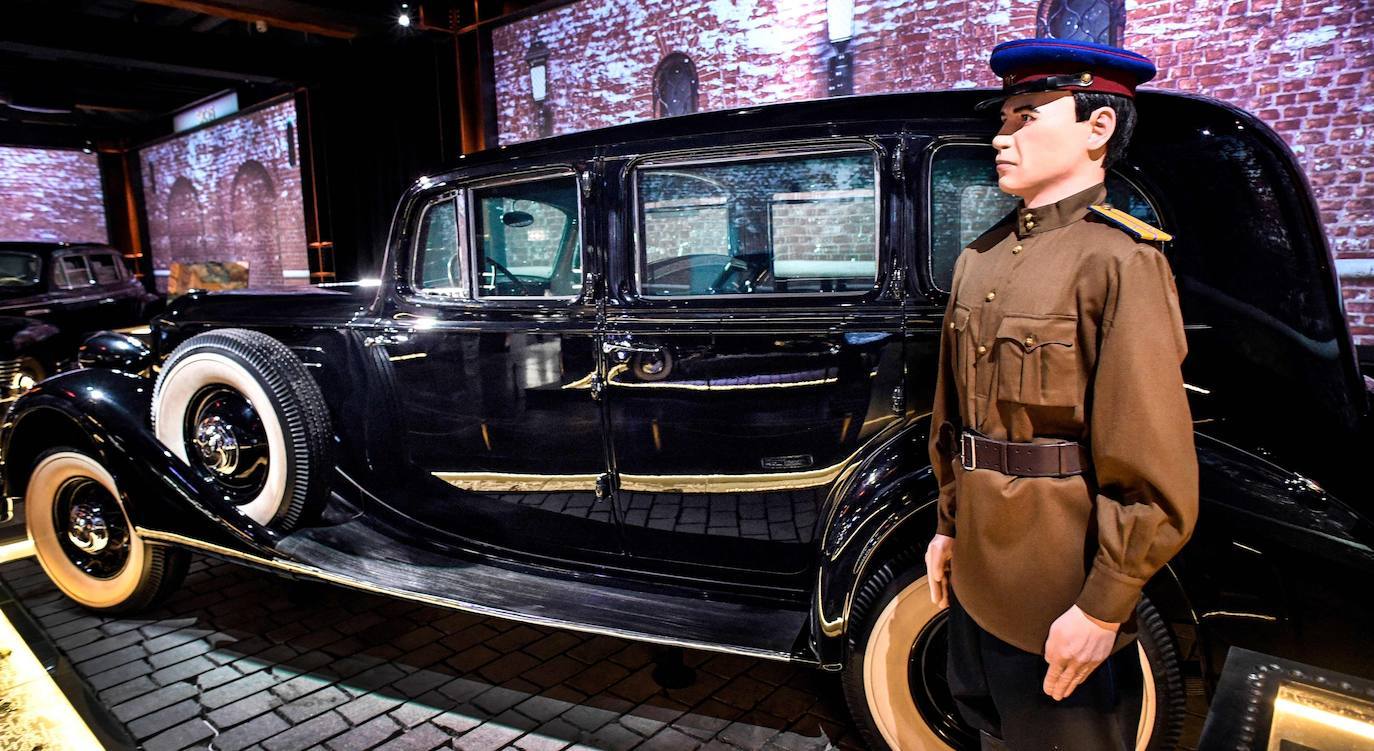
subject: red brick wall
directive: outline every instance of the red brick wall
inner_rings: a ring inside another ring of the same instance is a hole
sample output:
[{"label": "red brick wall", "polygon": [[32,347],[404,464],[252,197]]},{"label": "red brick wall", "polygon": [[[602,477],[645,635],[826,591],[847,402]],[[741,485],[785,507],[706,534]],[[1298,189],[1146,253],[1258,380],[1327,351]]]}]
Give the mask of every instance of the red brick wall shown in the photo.
[{"label": "red brick wall", "polygon": [[140,155],[152,259],[160,289],[166,289],[166,272],[173,262],[218,261],[248,262],[250,288],[277,288],[308,283],[308,261],[299,157],[294,139],[296,120],[294,102],[288,100],[144,149]]},{"label": "red brick wall", "polygon": [[[1195,91],[1228,101],[1257,115],[1283,136],[1296,153],[1312,185],[1339,268],[1350,321],[1358,342],[1374,344],[1374,71],[1374,6],[1359,0],[1281,2],[1277,0],[1127,0],[1124,45],[1152,57],[1161,73],[1149,86]],[[525,56],[536,34],[549,48],[549,98],[555,133],[610,125],[652,117],[653,69],[674,50],[689,55],[698,69],[700,110],[823,97],[832,45],[828,42],[824,0],[760,0],[754,5],[721,0],[585,0],[493,30],[494,70],[500,143],[527,140],[537,135]],[[1038,3],[997,0],[860,0],[856,5],[852,43],[855,94],[999,85],[986,66],[988,52],[999,41],[1036,35]]]},{"label": "red brick wall", "polygon": [[12,147],[0,147],[0,241],[28,241],[109,242],[97,156],[79,151]]}]

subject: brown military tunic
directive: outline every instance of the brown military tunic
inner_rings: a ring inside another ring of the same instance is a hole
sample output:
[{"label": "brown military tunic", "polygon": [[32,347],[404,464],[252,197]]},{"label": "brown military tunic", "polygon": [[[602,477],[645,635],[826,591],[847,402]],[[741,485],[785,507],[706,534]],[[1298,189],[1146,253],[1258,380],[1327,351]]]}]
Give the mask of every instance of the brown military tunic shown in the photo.
[{"label": "brown military tunic", "polygon": [[[1193,531],[1198,509],[1198,472],[1190,413],[1180,368],[1187,350],[1175,284],[1167,259],[1155,245],[1137,240],[1125,227],[1089,209],[1107,198],[1101,183],[1051,205],[1014,211],[964,249],[956,261],[941,343],[929,451],[940,489],[938,532],[955,537],[950,581],[968,614],[989,633],[1025,651],[1042,654],[1052,623],[1075,603],[1085,612],[1104,621],[1122,623],[1112,652],[1130,644],[1138,634],[1133,613],[1143,584],[1181,548]],[[964,470],[955,454],[960,426],[996,439],[1042,443],[1073,439],[1091,448],[1091,463],[1084,474],[1065,477],[1014,477],[989,469]],[[954,443],[946,446],[939,425],[952,423]]]}]

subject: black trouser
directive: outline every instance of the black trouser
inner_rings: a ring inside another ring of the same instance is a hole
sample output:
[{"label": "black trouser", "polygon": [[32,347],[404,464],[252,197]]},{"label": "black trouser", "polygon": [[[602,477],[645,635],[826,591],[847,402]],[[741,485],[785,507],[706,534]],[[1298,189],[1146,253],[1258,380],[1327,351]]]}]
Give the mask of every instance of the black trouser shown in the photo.
[{"label": "black trouser", "polygon": [[958,603],[951,586],[948,628],[949,655],[947,669],[949,685],[962,719],[980,732],[983,750],[1008,748],[1012,751],[1119,751],[1135,749],[1142,681],[1137,644],[1126,645],[1098,666],[1070,695],[1057,702],[1042,689],[1049,665],[1042,655],[1027,652],[998,639],[976,623]]}]

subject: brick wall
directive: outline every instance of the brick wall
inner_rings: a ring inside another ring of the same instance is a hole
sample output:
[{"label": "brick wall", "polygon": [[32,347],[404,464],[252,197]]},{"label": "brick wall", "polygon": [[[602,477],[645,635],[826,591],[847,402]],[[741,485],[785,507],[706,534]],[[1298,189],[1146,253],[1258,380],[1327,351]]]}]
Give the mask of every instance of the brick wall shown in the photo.
[{"label": "brick wall", "polygon": [[[1312,185],[1340,271],[1347,310],[1357,342],[1374,344],[1374,65],[1374,7],[1361,0],[1281,2],[1277,0],[1125,0],[1124,45],[1152,57],[1161,72],[1148,86],[1203,92],[1253,112],[1282,135],[1295,152]],[[697,65],[700,110],[823,97],[833,48],[827,38],[825,0],[734,2],[730,0],[585,0],[493,30],[494,64],[499,141],[507,143],[535,138],[537,129],[525,55],[536,35],[549,49],[549,102],[555,133],[645,119],[653,116],[653,70],[667,54],[681,51]],[[855,94],[999,85],[986,66],[987,53],[999,41],[1035,35],[1039,3],[1002,0],[856,0],[852,43]]]},{"label": "brick wall", "polygon": [[28,241],[109,242],[97,155],[79,151],[10,147],[0,147],[0,241]]},{"label": "brick wall", "polygon": [[295,140],[296,116],[294,102],[288,100],[144,149],[140,155],[152,260],[160,289],[166,289],[166,271],[173,262],[219,261],[248,262],[250,288],[276,288],[308,283],[308,261],[299,157]]}]

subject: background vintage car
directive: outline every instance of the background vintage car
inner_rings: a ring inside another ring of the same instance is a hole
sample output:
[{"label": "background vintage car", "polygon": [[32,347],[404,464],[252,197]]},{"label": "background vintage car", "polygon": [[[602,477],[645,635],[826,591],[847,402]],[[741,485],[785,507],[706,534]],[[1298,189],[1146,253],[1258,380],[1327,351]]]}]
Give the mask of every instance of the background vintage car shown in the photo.
[{"label": "background vintage car", "polygon": [[[154,322],[154,352],[54,378],[16,402],[0,432],[6,498],[24,501],[41,562],[63,591],[97,610],[141,607],[175,588],[187,548],[286,572],[477,612],[664,643],[793,661],[840,672],[857,722],[874,747],[970,747],[974,739],[953,713],[944,680],[943,615],[930,606],[920,557],[934,528],[936,491],[926,452],[934,367],[952,263],[964,245],[1013,206],[997,189],[988,144],[995,124],[971,115],[980,90],[848,98],[711,113],[560,137],[468,156],[455,171],[419,180],[398,204],[380,285],[282,294],[187,294]],[[1183,369],[1195,421],[1204,507],[1193,539],[1149,585],[1141,610],[1140,656],[1149,669],[1139,746],[1168,749],[1179,736],[1185,679],[1210,692],[1231,644],[1347,671],[1374,675],[1366,578],[1374,566],[1367,476],[1360,469],[1371,448],[1370,394],[1357,366],[1330,258],[1303,176],[1279,138],[1249,115],[1203,97],[1146,92],[1130,157],[1108,177],[1111,203],[1167,230],[1191,351]],[[157,381],[133,373],[159,362]]]},{"label": "background vintage car", "polygon": [[127,267],[119,251],[106,245],[29,242],[0,242],[0,390],[7,402],[46,376],[56,373],[64,364],[74,364],[77,348],[86,335],[98,330],[133,326],[144,323],[160,308],[161,297],[146,290]]}]

